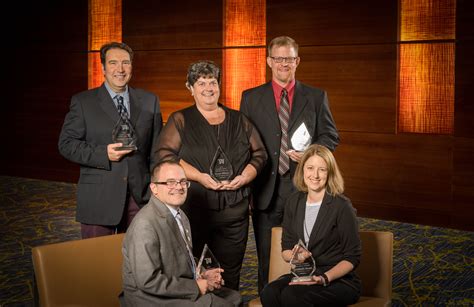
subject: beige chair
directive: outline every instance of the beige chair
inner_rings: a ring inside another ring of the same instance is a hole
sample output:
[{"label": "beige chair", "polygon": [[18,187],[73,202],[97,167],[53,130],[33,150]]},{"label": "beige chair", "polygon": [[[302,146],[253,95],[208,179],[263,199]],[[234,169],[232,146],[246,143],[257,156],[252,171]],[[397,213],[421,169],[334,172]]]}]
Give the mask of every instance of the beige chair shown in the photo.
[{"label": "beige chair", "polygon": [[32,249],[32,255],[36,281],[38,290],[40,307],[58,306],[96,306],[100,307],[119,306],[118,296],[122,288],[122,257],[121,248],[124,234],[113,235],[39,246]]},{"label": "beige chair", "polygon": [[[359,231],[362,244],[362,254],[361,261],[356,271],[362,281],[363,286],[362,295],[357,303],[351,306],[367,307],[376,306],[390,306],[391,302],[392,283],[393,251],[393,235],[391,232],[371,231]],[[270,282],[276,279],[280,276],[289,272],[289,264],[284,261],[281,256],[281,245],[282,227],[274,227],[272,230],[272,237],[270,258],[269,277]],[[259,297],[249,302],[249,307],[253,307],[262,306]]]}]

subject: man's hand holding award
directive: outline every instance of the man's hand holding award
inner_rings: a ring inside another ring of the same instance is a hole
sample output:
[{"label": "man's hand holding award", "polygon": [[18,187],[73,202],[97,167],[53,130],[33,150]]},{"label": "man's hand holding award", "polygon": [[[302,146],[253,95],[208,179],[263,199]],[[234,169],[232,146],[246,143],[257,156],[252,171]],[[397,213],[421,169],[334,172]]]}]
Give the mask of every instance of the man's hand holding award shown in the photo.
[{"label": "man's hand holding award", "polygon": [[221,268],[219,263],[207,245],[206,243],[196,268],[197,279],[199,284],[201,279],[207,281],[207,291],[212,291],[216,289],[220,289],[224,284],[221,274],[224,270]]}]

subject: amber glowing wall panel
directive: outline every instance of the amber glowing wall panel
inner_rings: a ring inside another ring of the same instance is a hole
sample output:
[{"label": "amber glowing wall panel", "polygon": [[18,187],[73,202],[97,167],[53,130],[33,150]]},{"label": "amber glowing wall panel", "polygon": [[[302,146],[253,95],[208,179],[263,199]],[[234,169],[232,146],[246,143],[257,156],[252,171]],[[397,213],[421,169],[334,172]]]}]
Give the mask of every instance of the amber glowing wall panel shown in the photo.
[{"label": "amber glowing wall panel", "polygon": [[400,46],[400,83],[399,106],[399,131],[404,132],[450,134],[453,132],[454,120],[454,43],[439,43],[437,44],[408,44]]},{"label": "amber glowing wall panel", "polygon": [[105,43],[113,41],[122,42],[122,0],[89,0],[89,11],[88,48],[89,52],[88,63],[88,87],[93,88],[98,86],[104,81],[99,52],[101,46]]},{"label": "amber glowing wall panel", "polygon": [[223,42],[224,46],[223,57],[223,97],[222,101],[228,106],[235,109],[239,109],[240,104],[241,92],[246,89],[259,85],[265,82],[266,56],[265,48],[266,40],[266,5],[265,0],[225,0],[224,7],[224,21]]},{"label": "amber glowing wall panel", "polygon": [[455,0],[400,0],[400,36],[399,59],[399,96],[398,131],[403,132],[440,134],[452,134],[454,129],[454,82],[455,70],[454,66],[455,50],[455,27],[456,5]]},{"label": "amber glowing wall panel", "polygon": [[401,41],[426,40],[455,39],[455,22],[456,0],[400,0],[400,37]]}]

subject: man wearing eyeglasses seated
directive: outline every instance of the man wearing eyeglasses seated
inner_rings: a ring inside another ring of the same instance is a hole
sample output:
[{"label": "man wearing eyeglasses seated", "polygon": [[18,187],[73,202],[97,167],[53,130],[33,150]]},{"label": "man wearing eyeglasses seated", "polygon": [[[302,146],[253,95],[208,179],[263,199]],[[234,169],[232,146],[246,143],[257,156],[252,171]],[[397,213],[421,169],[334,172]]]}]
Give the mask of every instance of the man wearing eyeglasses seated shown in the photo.
[{"label": "man wearing eyeglasses seated", "polygon": [[295,191],[292,180],[296,167],[302,156],[303,151],[310,145],[315,143],[323,145],[333,151],[339,143],[339,136],[330,110],[326,91],[315,87],[304,84],[295,79],[296,70],[300,62],[300,58],[298,54],[298,45],[291,37],[281,36],[273,39],[268,46],[268,51],[267,63],[272,72],[272,80],[260,86],[244,91],[241,100],[240,111],[245,114],[256,127],[265,145],[268,155],[267,163],[253,182],[253,214],[252,219],[254,228],[259,266],[258,284],[259,292],[267,283],[270,251],[271,233],[271,227],[282,225],[283,211],[287,197]]},{"label": "man wearing eyeglasses seated", "polygon": [[126,233],[122,248],[123,258],[123,291],[120,297],[121,306],[239,306],[242,302],[240,294],[236,291],[223,287],[222,269],[207,270],[203,275],[196,274],[196,264],[192,254],[191,232],[187,216],[179,209],[185,201],[190,183],[186,178],[183,168],[177,162],[164,162],[157,165],[154,169],[150,186],[152,195],[147,205],[140,210],[132,222]]}]

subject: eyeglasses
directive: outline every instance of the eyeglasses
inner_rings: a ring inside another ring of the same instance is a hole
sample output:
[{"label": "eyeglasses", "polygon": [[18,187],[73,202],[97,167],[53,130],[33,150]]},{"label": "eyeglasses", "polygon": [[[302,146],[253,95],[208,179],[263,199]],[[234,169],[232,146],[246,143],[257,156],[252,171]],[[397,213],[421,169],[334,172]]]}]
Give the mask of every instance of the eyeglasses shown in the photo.
[{"label": "eyeglasses", "polygon": [[180,181],[171,179],[164,182],[152,182],[155,184],[165,185],[169,188],[176,188],[178,184],[183,188],[189,188],[191,183],[191,182],[185,179],[179,180]]},{"label": "eyeglasses", "polygon": [[290,64],[295,63],[295,62],[298,57],[274,57],[270,56],[270,57],[274,62],[278,63],[282,63],[284,61]]}]

